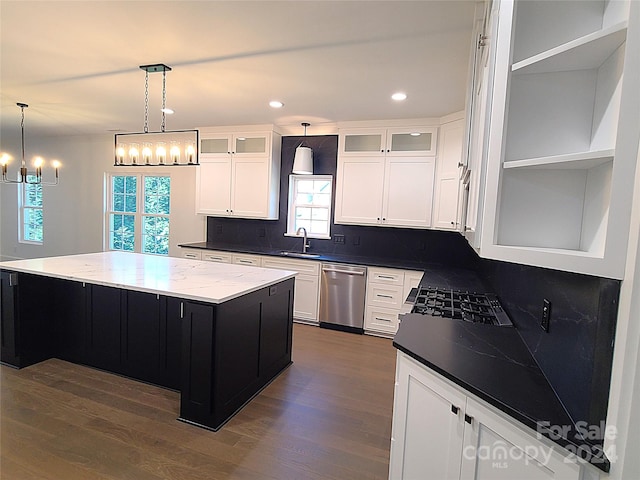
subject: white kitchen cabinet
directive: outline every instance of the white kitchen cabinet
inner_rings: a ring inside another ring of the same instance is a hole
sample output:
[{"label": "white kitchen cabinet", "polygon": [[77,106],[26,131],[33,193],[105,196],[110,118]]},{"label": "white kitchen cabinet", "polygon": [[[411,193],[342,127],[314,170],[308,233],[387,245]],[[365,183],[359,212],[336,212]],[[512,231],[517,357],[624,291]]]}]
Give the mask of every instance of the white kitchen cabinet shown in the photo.
[{"label": "white kitchen cabinet", "polygon": [[200,249],[184,247],[180,247],[180,255],[181,257],[190,259],[201,260],[202,258],[201,253],[202,255],[202,250]]},{"label": "white kitchen cabinet", "polygon": [[262,265],[262,257],[259,255],[251,254],[247,254],[233,253],[231,256],[231,261],[233,264],[254,266],[261,267]]},{"label": "white kitchen cabinet", "polygon": [[231,216],[241,218],[278,219],[279,203],[281,137],[277,132],[265,131],[233,133],[217,132],[211,129],[202,129],[201,134],[201,143],[200,164],[197,168],[196,203],[197,213],[213,216]]},{"label": "white kitchen cabinet", "polygon": [[397,360],[389,480],[412,480],[425,478],[473,480],[546,480],[550,479],[577,480],[581,478],[583,465],[562,455],[560,447],[535,436],[497,410],[430,370],[399,350]]},{"label": "white kitchen cabinet", "polygon": [[425,156],[436,156],[437,128],[424,126],[405,126],[392,128],[367,128],[341,129],[339,139],[339,156]]},{"label": "white kitchen cabinet", "polygon": [[472,247],[478,251],[480,247],[480,234],[482,226],[482,216],[486,178],[487,151],[491,112],[490,105],[492,100],[495,65],[497,28],[500,4],[500,0],[486,0],[481,4],[477,4],[472,39],[466,109],[466,124],[462,159],[463,171],[461,175],[460,216],[460,230]]},{"label": "white kitchen cabinet", "polygon": [[338,156],[336,186],[335,222],[345,224],[374,225],[419,228],[428,228],[431,224],[433,188],[435,165],[435,157],[409,156]]},{"label": "white kitchen cabinet", "polygon": [[263,256],[262,266],[266,268],[274,268],[299,272],[295,280],[294,307],[294,319],[305,323],[318,324],[319,293],[320,289],[320,262],[309,260],[283,259],[275,257]]},{"label": "white kitchen cabinet", "polygon": [[487,151],[487,169],[480,249],[481,256],[544,267],[619,279],[623,278],[630,217],[630,205],[640,132],[636,114],[640,109],[640,62],[639,3],[626,1],[548,2],[503,0],[500,4],[493,91]]},{"label": "white kitchen cabinet", "polygon": [[399,315],[402,311],[405,300],[411,288],[417,286],[422,276],[422,272],[408,271],[396,269],[377,267],[367,267],[367,276],[364,327],[365,333],[382,336],[393,336],[397,332]]},{"label": "white kitchen cabinet", "polygon": [[202,253],[202,260],[213,262],[222,263],[232,263],[232,255],[230,252],[222,251],[204,250]]},{"label": "white kitchen cabinet", "polygon": [[435,192],[433,222],[433,227],[442,230],[459,230],[459,210],[458,206],[464,131],[464,120],[462,111],[456,119],[443,124],[440,128],[439,148],[435,182]]}]

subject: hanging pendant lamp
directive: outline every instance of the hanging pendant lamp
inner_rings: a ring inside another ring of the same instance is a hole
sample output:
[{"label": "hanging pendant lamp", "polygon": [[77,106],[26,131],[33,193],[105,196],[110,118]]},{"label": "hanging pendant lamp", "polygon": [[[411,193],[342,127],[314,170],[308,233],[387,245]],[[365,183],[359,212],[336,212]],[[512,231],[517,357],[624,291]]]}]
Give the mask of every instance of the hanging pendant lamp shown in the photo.
[{"label": "hanging pendant lamp", "polygon": [[[313,152],[311,148],[307,146],[303,146],[304,142],[302,142],[296,149],[293,165],[292,174],[313,174]],[[311,124],[304,122],[300,124],[304,127],[304,135],[306,138],[306,129]]]},{"label": "hanging pendant lamp", "polygon": [[[30,174],[26,165],[25,156],[25,141],[24,120],[25,116],[24,111],[29,105],[20,102],[16,104],[21,110],[21,163],[19,171],[19,180],[10,180],[7,174],[8,170],[8,164],[12,156],[4,152],[0,153],[0,166],[2,174],[1,183],[22,183],[54,186],[58,184],[59,178],[59,171],[60,163],[57,159],[52,161],[55,172],[55,182],[44,182],[42,179],[42,167],[45,160],[41,157],[34,157],[34,162],[35,172]],[[29,180],[28,176],[35,176],[35,180]]]},{"label": "hanging pendant lamp", "polygon": [[[143,133],[128,133],[115,135],[115,166],[194,166],[199,164],[198,156],[199,144],[199,131],[195,130],[165,131],[166,114],[174,112],[166,106],[166,72],[171,71],[171,67],[163,64],[141,65],[140,69],[145,70],[145,100],[144,129]],[[148,114],[149,106],[148,95],[148,87],[149,73],[162,72],[163,77],[162,98],[162,115],[161,130],[157,132],[150,132]]]}]

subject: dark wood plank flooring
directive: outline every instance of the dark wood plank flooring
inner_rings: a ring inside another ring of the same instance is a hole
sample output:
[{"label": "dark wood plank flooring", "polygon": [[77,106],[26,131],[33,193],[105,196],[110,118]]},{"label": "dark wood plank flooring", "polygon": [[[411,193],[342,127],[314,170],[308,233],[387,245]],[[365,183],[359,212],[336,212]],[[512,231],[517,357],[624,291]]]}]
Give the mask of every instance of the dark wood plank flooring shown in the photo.
[{"label": "dark wood plank flooring", "polygon": [[327,330],[296,323],[294,327],[293,364],[219,431],[215,433],[176,421],[180,404],[178,393],[55,359],[20,370],[1,366],[0,478],[8,480],[38,479],[45,480],[129,479],[133,480],[266,479],[386,479],[388,470],[395,363],[395,351],[390,340]]}]

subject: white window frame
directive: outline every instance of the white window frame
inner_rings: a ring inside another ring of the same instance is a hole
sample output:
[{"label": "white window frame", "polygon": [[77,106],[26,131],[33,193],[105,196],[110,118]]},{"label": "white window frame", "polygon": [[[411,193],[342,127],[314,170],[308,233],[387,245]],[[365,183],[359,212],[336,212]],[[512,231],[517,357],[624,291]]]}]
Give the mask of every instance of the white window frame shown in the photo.
[{"label": "white window frame", "polygon": [[[173,184],[172,175],[165,171],[134,173],[124,171],[122,172],[107,172],[105,176],[105,197],[104,220],[104,238],[103,251],[120,251],[132,253],[143,253],[151,255],[170,256],[170,243],[167,254],[142,252],[143,240],[143,217],[161,217],[168,218],[169,222],[169,239],[171,236],[171,206],[168,214],[144,213],[144,181],[146,177],[166,177],[170,179],[171,184]],[[132,215],[134,218],[134,250],[111,249],[111,243],[110,220],[112,214]],[[136,212],[122,212],[113,210],[113,194],[112,187],[113,177],[136,177]],[[170,194],[170,204],[172,203]]]},{"label": "white window frame", "polygon": [[[297,182],[301,180],[318,180],[329,181],[331,188],[330,196],[331,196],[329,205],[327,208],[328,212],[327,225],[327,235],[319,235],[314,233],[308,232],[307,237],[319,239],[330,239],[332,222],[334,188],[332,175],[297,175],[293,174],[289,176],[289,192],[288,201],[287,224],[287,231],[284,236],[296,236],[295,221],[295,211],[296,205],[295,200],[297,196]],[[308,205],[312,208],[324,208],[315,206]]]},{"label": "white window frame", "polygon": [[[18,229],[19,234],[18,239],[19,243],[34,245],[44,245],[44,198],[41,184],[39,186],[40,190],[41,205],[40,207],[27,205],[27,196],[28,188],[32,188],[38,186],[38,184],[20,183],[18,190],[18,203],[19,207],[18,222],[19,222]],[[25,239],[25,221],[26,217],[25,212],[27,210],[38,210],[42,212],[43,221],[42,228],[42,239],[41,241]],[[35,175],[27,175],[27,181],[35,181]]]}]

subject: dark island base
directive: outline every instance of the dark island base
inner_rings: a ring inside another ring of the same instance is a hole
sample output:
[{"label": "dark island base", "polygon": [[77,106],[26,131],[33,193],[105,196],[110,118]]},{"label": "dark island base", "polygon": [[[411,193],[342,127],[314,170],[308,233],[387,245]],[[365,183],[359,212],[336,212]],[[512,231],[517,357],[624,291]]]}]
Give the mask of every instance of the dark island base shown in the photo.
[{"label": "dark island base", "polygon": [[0,331],[1,335],[0,356],[2,363],[19,369],[54,357],[179,391],[181,395],[180,419],[213,430],[217,430],[291,364],[294,279],[290,279],[220,304],[214,304],[30,274],[1,271]]},{"label": "dark island base", "polygon": [[217,427],[213,427],[196,422],[185,418],[179,417],[177,419],[178,421],[192,425],[201,428],[215,432],[219,431],[219,430],[239,412],[256,397],[274,381],[291,366],[294,362],[290,362],[286,366],[256,392],[246,401],[235,410],[237,411],[234,412]]}]

